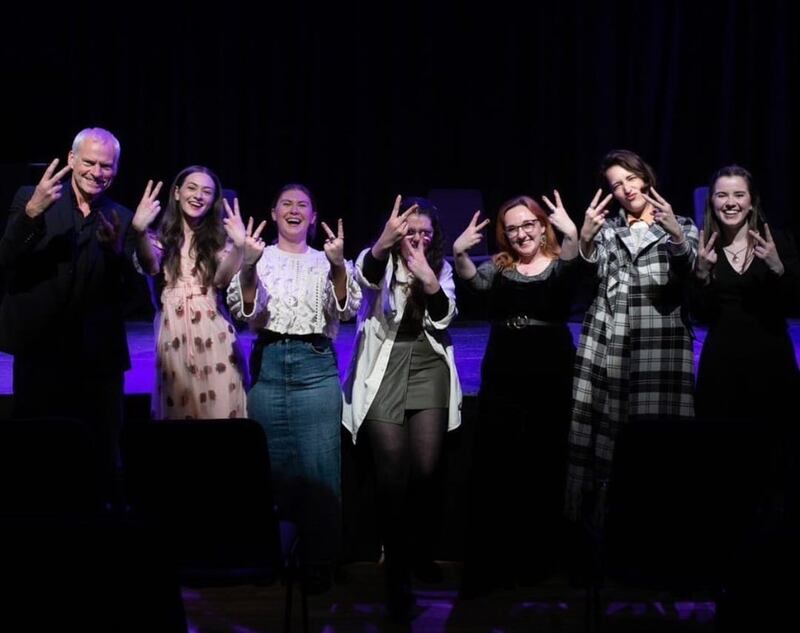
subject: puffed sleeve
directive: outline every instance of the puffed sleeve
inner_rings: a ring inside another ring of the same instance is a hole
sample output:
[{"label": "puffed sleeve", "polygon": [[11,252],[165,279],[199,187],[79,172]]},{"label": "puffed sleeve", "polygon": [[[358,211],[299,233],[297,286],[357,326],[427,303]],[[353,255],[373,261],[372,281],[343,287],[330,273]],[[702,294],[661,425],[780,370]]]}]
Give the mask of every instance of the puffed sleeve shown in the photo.
[{"label": "puffed sleeve", "polygon": [[346,259],[345,263],[346,275],[346,294],[344,305],[340,305],[337,299],[332,280],[328,279],[325,290],[325,303],[324,308],[327,315],[335,317],[339,320],[347,320],[356,315],[361,305],[362,297],[362,291],[357,279],[352,261]]},{"label": "puffed sleeve", "polygon": [[227,291],[227,303],[233,317],[239,320],[250,322],[254,320],[268,310],[269,294],[266,287],[263,282],[260,274],[256,273],[256,294],[252,310],[246,313],[240,279],[240,272],[237,272],[234,276],[229,285]]}]

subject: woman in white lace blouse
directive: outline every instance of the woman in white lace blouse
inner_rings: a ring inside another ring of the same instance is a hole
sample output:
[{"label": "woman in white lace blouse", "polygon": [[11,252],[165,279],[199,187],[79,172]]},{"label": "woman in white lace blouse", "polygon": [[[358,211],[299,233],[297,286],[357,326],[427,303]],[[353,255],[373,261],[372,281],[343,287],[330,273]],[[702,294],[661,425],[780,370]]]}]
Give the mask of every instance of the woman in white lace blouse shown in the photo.
[{"label": "woman in white lace blouse", "polygon": [[352,264],[343,258],[344,234],[341,219],[336,234],[323,222],[322,226],[327,236],[322,252],[308,245],[316,230],[317,216],[311,192],[304,185],[288,184],[280,190],[270,211],[279,235],[276,243],[266,247],[261,239],[248,239],[242,269],[229,286],[228,303],[234,317],[248,321],[258,334],[251,357],[252,387],[248,394],[248,415],[262,424],[267,434],[277,504],[282,515],[297,521],[304,540],[307,560],[318,571],[337,558],[340,541],[340,429],[342,398],[332,339],[336,336],[340,319],[353,317],[361,304],[361,289],[352,276]]}]

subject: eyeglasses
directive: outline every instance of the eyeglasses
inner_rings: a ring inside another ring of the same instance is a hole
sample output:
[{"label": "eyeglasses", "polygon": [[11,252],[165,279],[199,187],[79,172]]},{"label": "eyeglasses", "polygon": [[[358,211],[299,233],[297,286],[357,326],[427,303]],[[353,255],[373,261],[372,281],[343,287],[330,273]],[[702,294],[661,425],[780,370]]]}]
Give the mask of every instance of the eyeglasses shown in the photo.
[{"label": "eyeglasses", "polygon": [[433,230],[423,229],[416,230],[412,229],[408,229],[406,233],[407,238],[413,238],[418,234],[422,240],[427,241],[431,241],[433,236]]},{"label": "eyeglasses", "polygon": [[534,229],[539,222],[538,220],[531,220],[524,222],[518,226],[508,226],[503,230],[507,237],[512,238],[516,237],[521,229],[525,234],[531,234]]}]

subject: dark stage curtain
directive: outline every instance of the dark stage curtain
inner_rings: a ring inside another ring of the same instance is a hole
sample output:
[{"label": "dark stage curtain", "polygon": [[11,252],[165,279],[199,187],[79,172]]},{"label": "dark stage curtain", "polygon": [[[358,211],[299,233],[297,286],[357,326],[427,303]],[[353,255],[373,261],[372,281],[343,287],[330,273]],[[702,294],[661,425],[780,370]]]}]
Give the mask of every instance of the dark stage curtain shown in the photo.
[{"label": "dark stage curtain", "polygon": [[[789,1],[566,1],[512,8],[491,2],[469,12],[456,2],[431,3],[419,11],[408,3],[288,3],[257,10],[223,2],[214,9],[120,4],[112,15],[76,4],[52,10],[18,4],[5,20],[0,44],[4,108],[0,164],[18,165],[64,158],[74,132],[88,124],[106,126],[117,133],[123,144],[121,170],[112,194],[134,208],[148,178],[170,181],[182,166],[204,162],[219,172],[225,186],[238,190],[245,215],[265,216],[277,187],[288,181],[306,182],[317,195],[321,219],[345,218],[347,256],[352,257],[379,232],[396,193],[424,195],[432,187],[480,188],[491,216],[503,199],[523,191],[538,196],[558,186],[572,215],[579,221],[597,185],[596,165],[607,150],[620,146],[634,149],[651,161],[660,178],[659,190],[680,214],[692,215],[692,192],[720,165],[737,161],[751,169],[762,187],[767,213],[775,224],[797,224],[789,151],[797,145],[798,38],[792,36],[795,15]],[[6,207],[15,183],[1,183]]]}]

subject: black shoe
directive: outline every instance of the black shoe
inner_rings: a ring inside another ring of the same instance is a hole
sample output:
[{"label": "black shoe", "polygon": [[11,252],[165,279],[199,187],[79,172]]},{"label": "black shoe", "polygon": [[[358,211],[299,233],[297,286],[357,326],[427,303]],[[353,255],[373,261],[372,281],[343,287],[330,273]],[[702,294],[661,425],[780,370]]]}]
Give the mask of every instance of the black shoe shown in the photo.
[{"label": "black shoe", "polygon": [[412,574],[420,581],[428,583],[440,583],[443,579],[443,573],[441,567],[435,562],[431,560],[417,560],[412,566]]}]

